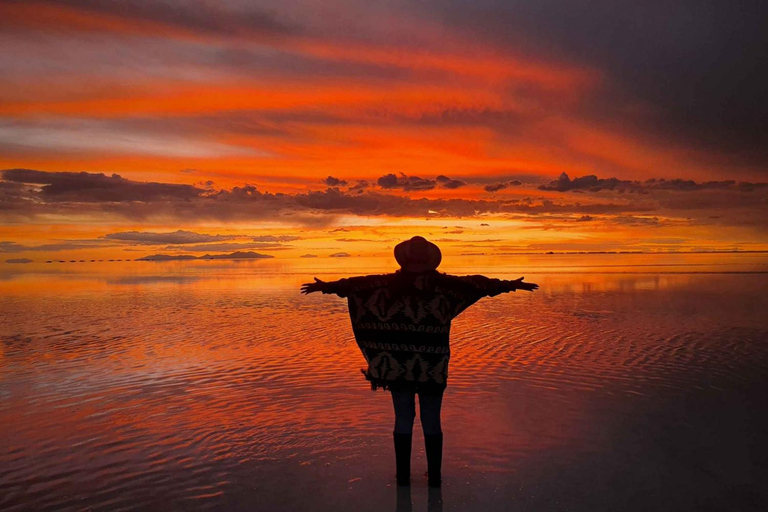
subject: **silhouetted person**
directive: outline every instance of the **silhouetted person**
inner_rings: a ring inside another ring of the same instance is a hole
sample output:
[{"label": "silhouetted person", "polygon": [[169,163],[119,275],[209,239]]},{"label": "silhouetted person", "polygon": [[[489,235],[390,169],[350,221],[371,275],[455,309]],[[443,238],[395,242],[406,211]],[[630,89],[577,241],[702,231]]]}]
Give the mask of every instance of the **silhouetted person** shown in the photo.
[{"label": "silhouetted person", "polygon": [[436,270],[442,258],[439,248],[419,235],[395,246],[394,255],[401,268],[396,273],[348,278],[326,283],[316,278],[315,282],[302,285],[302,293],[321,292],[347,298],[353,330],[357,343],[369,365],[363,372],[373,389],[382,388],[391,392],[395,413],[394,441],[396,457],[397,485],[409,485],[412,433],[415,416],[415,394],[419,395],[420,415],[424,436],[428,467],[428,482],[430,487],[440,487],[443,437],[440,420],[442,396],[447,384],[448,366],[450,356],[449,333],[452,319],[481,298],[517,290],[534,291],[539,285],[524,282],[522,277],[516,280],[491,279],[480,275],[454,276],[441,273]]}]

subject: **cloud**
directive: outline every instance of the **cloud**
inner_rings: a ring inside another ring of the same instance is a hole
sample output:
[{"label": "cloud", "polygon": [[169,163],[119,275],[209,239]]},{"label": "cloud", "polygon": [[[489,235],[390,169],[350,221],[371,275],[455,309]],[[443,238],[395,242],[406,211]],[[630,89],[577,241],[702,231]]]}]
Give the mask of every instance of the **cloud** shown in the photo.
[{"label": "cloud", "polygon": [[103,173],[71,172],[48,172],[26,169],[11,169],[2,171],[2,177],[6,182],[42,185],[40,196],[47,201],[100,202],[115,202],[138,201],[147,202],[165,200],[189,200],[200,196],[205,191],[190,185],[149,182],[140,182],[126,179],[117,174],[107,176]]},{"label": "cloud", "polygon": [[357,180],[354,184],[350,186],[347,190],[352,193],[361,194],[372,185],[366,180]]},{"label": "cloud", "polygon": [[133,231],[105,234],[105,239],[142,244],[156,245],[163,244],[171,244],[175,245],[186,244],[197,244],[207,242],[212,242],[230,240],[236,237],[225,235],[214,235],[202,234],[189,231],[177,230],[178,231],[166,233],[146,232]]},{"label": "cloud", "polygon": [[136,0],[131,2],[129,10],[118,2],[104,2],[97,0],[66,0],[59,2],[48,0],[32,0],[26,3],[45,16],[47,7],[70,9],[70,16],[58,14],[62,21],[62,29],[66,29],[66,22],[70,19],[80,20],[68,28],[75,30],[107,32],[112,31],[140,34],[164,31],[173,34],[201,35],[231,37],[246,36],[264,38],[275,37],[293,34],[301,31],[298,27],[278,18],[275,13],[252,6],[245,8],[233,8],[233,4],[197,2],[187,8],[180,9],[172,3],[161,2],[150,0]]},{"label": "cloud", "polygon": [[[279,149],[295,150],[287,160],[298,175],[325,157],[324,165],[335,163],[336,149],[318,158],[317,146],[333,142],[360,150],[372,162],[381,154],[422,155],[422,163],[433,162],[437,147],[461,168],[463,158],[500,162],[531,160],[522,150],[536,147],[538,168],[553,169],[555,164],[581,169],[599,161],[599,172],[635,177],[643,168],[672,169],[635,164],[631,153],[611,144],[585,144],[586,150],[569,146],[581,126],[595,126],[601,134],[620,134],[619,140],[671,155],[663,164],[686,166],[686,176],[713,176],[752,161],[750,180],[768,163],[768,132],[763,127],[768,104],[765,67],[759,65],[768,38],[760,23],[765,17],[760,2],[740,2],[738,10],[725,2],[670,2],[651,10],[641,2],[593,1],[588,10],[568,1],[506,2],[501,0],[396,2],[383,8],[375,3],[355,4],[352,18],[347,3],[300,2],[300,7],[292,3],[192,0],[184,3],[163,1],[31,0],[1,3],[0,25],[14,51],[3,57],[4,81],[16,116],[9,141],[33,136],[48,151],[66,151],[87,143],[94,151],[126,143],[132,153],[218,155],[228,146],[202,144],[246,139],[225,136],[234,131],[248,134],[248,148],[258,136],[271,131]],[[37,131],[17,126],[19,118],[50,117],[53,112],[90,123],[99,117],[99,127]],[[302,130],[301,121],[275,121],[262,111],[288,107],[295,118],[324,117],[310,130]],[[175,141],[170,135],[184,130],[208,132],[208,139]],[[699,173],[694,164],[718,154],[722,159]],[[396,169],[411,173],[419,171],[386,162],[373,176]],[[334,80],[334,87],[317,96],[306,92]],[[334,117],[351,131],[329,134]],[[355,135],[373,129],[392,132],[367,139]],[[308,152],[295,138],[314,139],[317,145]],[[558,139],[561,120],[576,128]],[[336,172],[351,174],[359,160]],[[610,154],[613,149],[625,156],[618,164]],[[268,91],[252,89],[257,84],[274,84]],[[417,138],[402,128],[419,127]],[[191,161],[173,165],[204,165]],[[241,86],[251,94],[232,91]],[[124,126],[106,130],[112,122]]]},{"label": "cloud", "polygon": [[333,187],[343,186],[347,185],[347,181],[340,179],[334,177],[329,175],[328,177],[321,181],[325,184],[328,186]]},{"label": "cloud", "polygon": [[267,152],[245,147],[220,143],[205,137],[195,136],[189,130],[177,131],[168,130],[164,131],[147,129],[146,127],[132,128],[130,122],[122,122],[95,120],[49,118],[9,122],[0,117],[0,149],[10,152],[32,152],[37,151],[60,152],[67,154],[78,153],[107,154],[129,156],[189,158],[244,157],[261,157],[270,156]]},{"label": "cloud", "polygon": [[508,187],[516,187],[522,185],[522,181],[514,179],[515,180],[511,180],[502,182],[498,182],[490,184],[484,186],[484,191],[492,193],[504,189]]},{"label": "cloud", "polygon": [[768,98],[764,93],[768,80],[768,71],[759,64],[763,49],[768,46],[768,32],[761,29],[766,16],[761,2],[744,2],[736,10],[727,2],[698,2],[691,0],[665,3],[650,11],[644,3],[595,0],[587,10],[577,3],[559,0],[532,2],[506,2],[502,0],[479,0],[473,2],[427,0],[410,6],[423,21],[436,20],[456,37],[476,38],[494,46],[601,70],[605,77],[600,93],[582,104],[581,115],[610,125],[620,116],[623,129],[629,123],[634,130],[654,134],[657,140],[683,142],[691,148],[705,148],[728,156],[731,162],[749,160],[765,164],[768,159],[768,131],[764,129]]},{"label": "cloud", "polygon": [[619,189],[625,189],[638,190],[642,187],[639,183],[615,178],[603,179],[598,179],[597,176],[589,175],[575,178],[572,181],[564,171],[557,179],[546,184],[538,187],[541,190],[557,191],[562,192],[584,190],[588,190],[594,192],[604,189],[608,189],[612,190]]},{"label": "cloud", "polygon": [[634,226],[659,226],[663,222],[656,216],[644,216],[624,215],[620,215],[622,216],[617,216],[612,219],[615,222],[622,224]]},{"label": "cloud", "polygon": [[462,187],[466,185],[466,183],[462,181],[449,178],[443,175],[438,175],[435,180],[438,184],[444,188],[449,189],[454,189]]},{"label": "cloud", "polygon": [[[161,222],[227,222],[265,220],[293,225],[329,226],[340,215],[407,217],[473,217],[488,214],[536,217],[559,215],[574,216],[571,220],[597,215],[690,216],[723,226],[734,225],[768,228],[768,188],[765,184],[728,181],[695,182],[673,179],[658,179],[641,182],[589,176],[572,180],[565,175],[542,187],[545,192],[555,192],[554,196],[491,200],[463,198],[419,198],[370,190],[360,192],[336,188],[292,194],[263,192],[251,185],[222,189],[202,189],[187,185],[137,181],[91,173],[64,173],[23,170],[9,170],[2,174],[13,181],[0,181],[0,191],[10,191],[9,202],[0,209],[0,217],[17,221],[47,215],[77,215],[82,218]],[[181,230],[167,233],[130,231],[108,234],[103,241],[139,244],[185,245],[228,241],[234,237],[223,235],[210,235]],[[248,238],[252,243],[283,243],[298,239],[293,235],[262,235]],[[710,219],[713,209],[717,209],[718,219]]]},{"label": "cloud", "polygon": [[484,190],[488,192],[496,192],[507,187],[507,183],[498,182],[500,183],[496,183],[484,186]]},{"label": "cloud", "polygon": [[394,174],[388,174],[378,178],[377,183],[382,189],[401,189],[407,191],[417,191],[430,190],[435,188],[436,184],[435,180],[424,179],[416,176],[410,176],[402,175],[398,177]]},{"label": "cloud", "polygon": [[400,189],[406,191],[419,191],[432,190],[437,186],[448,189],[456,189],[467,185],[463,181],[452,179],[443,175],[439,175],[434,179],[427,179],[416,176],[408,176],[401,173],[400,178],[394,174],[388,174],[380,177],[377,181],[378,186],[384,189]]},{"label": "cloud", "polygon": [[562,173],[557,179],[538,187],[540,190],[561,192],[578,191],[598,192],[602,190],[609,190],[621,192],[647,193],[652,190],[664,190],[686,192],[708,190],[737,190],[747,192],[768,187],[768,183],[756,183],[742,182],[738,183],[734,180],[696,182],[692,180],[674,179],[650,179],[643,181],[622,180],[614,177],[605,179],[592,175],[587,175],[571,179],[566,173]]}]

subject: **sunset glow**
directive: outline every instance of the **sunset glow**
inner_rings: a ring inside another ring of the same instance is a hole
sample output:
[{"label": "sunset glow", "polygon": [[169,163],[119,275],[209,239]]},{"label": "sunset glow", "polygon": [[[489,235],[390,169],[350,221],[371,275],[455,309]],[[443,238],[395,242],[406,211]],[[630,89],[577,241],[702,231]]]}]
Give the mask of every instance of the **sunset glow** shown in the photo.
[{"label": "sunset glow", "polygon": [[[502,10],[498,21],[480,6],[469,15],[458,2],[434,7],[434,12],[406,2],[387,3],[385,7],[347,2],[260,2],[259,6],[233,1],[216,4],[190,2],[185,8],[165,2],[7,1],[0,5],[0,248],[8,260],[134,259],[152,254],[222,254],[235,251],[255,251],[279,258],[388,255],[395,242],[419,233],[441,242],[448,255],[602,251],[689,252],[767,250],[768,186],[764,135],[756,127],[760,109],[726,101],[743,81],[739,69],[702,82],[691,67],[685,74],[664,67],[646,69],[648,75],[664,72],[665,91],[640,87],[641,82],[611,57],[610,40],[603,49],[564,46],[556,23],[546,38],[534,30],[537,11],[517,15]],[[656,52],[642,28],[628,27],[618,43],[635,44],[633,52]],[[608,30],[565,6],[549,18],[574,15],[586,30]],[[499,31],[505,14],[509,23],[531,23]],[[684,103],[672,95],[691,86]],[[645,54],[627,53],[642,68]],[[650,31],[659,20],[643,19]],[[663,48],[672,56],[680,47]]]}]

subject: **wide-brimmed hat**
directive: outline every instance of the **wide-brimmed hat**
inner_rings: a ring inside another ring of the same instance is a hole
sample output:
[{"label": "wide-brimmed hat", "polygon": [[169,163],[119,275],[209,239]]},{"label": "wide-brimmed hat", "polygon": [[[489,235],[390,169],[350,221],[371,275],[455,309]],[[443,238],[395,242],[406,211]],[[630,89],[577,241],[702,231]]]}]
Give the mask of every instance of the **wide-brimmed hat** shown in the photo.
[{"label": "wide-brimmed hat", "polygon": [[415,236],[409,240],[400,243],[395,247],[394,252],[395,258],[403,270],[410,272],[425,272],[435,270],[440,264],[442,257],[439,247],[420,236]]}]

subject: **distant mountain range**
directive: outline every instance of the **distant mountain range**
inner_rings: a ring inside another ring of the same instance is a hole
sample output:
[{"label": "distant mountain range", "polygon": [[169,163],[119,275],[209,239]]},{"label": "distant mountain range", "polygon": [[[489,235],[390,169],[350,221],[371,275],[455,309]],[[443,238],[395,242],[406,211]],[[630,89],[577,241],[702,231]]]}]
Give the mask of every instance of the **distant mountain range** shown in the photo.
[{"label": "distant mountain range", "polygon": [[161,254],[149,255],[138,259],[135,261],[166,261],[189,260],[221,260],[244,259],[263,259],[272,258],[275,256],[248,251],[246,252],[239,251],[227,254],[217,254],[215,255],[207,254],[198,257],[193,255],[184,254],[180,255],[175,255]]}]

